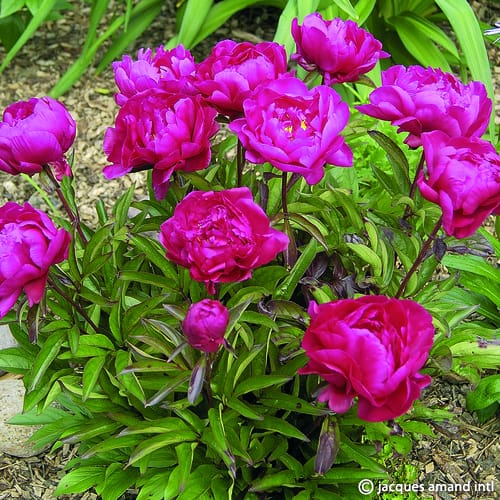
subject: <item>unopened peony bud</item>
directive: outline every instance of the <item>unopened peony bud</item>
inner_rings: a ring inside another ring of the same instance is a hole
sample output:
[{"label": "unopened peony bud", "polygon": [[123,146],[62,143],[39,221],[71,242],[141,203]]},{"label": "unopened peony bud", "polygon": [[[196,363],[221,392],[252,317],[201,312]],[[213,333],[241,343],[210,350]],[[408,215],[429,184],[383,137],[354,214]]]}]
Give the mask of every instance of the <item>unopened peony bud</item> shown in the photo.
[{"label": "unopened peony bud", "polygon": [[225,332],[229,321],[229,313],[226,307],[217,300],[205,299],[191,305],[182,324],[183,330],[188,342],[191,346],[204,352],[216,352],[221,344],[223,344]]}]

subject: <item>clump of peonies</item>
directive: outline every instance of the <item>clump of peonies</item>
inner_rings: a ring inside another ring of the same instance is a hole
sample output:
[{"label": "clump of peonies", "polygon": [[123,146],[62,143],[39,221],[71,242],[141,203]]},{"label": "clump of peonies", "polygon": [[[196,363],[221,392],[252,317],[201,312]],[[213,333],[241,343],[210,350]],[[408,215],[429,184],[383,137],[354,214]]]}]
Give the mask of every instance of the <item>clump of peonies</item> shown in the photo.
[{"label": "clump of peonies", "polygon": [[182,323],[182,328],[188,342],[193,347],[206,353],[216,352],[224,342],[224,337],[229,320],[229,313],[226,307],[218,300],[204,299],[199,302],[191,304]]},{"label": "clump of peonies", "polygon": [[382,50],[382,43],[374,38],[372,34],[358,26],[354,21],[337,18],[325,21],[319,13],[311,13],[304,18],[303,24],[299,25],[297,17],[292,22],[292,35],[296,43],[297,53],[290,57],[308,71],[318,70],[323,76],[324,83],[328,85],[338,83],[357,81],[361,75],[370,71],[377,63],[379,59],[389,57],[389,54]]},{"label": "clump of peonies", "polygon": [[30,306],[39,303],[44,293],[50,266],[59,263],[67,258],[70,235],[66,230],[56,228],[52,221],[46,214],[26,203],[22,206],[11,201],[0,207],[0,318],[6,315],[16,302],[20,295],[24,290]]},{"label": "clump of peonies", "polygon": [[356,106],[361,112],[378,119],[389,121],[398,128],[398,132],[408,132],[405,143],[412,147],[421,146],[421,137],[423,133],[438,130],[443,131],[451,137],[480,137],[485,131],[488,125],[492,108],[492,103],[482,82],[476,81],[464,84],[452,74],[444,72],[440,69],[417,66],[405,67],[398,64],[382,72],[382,86],[374,90],[369,96],[370,104]]},{"label": "clump of peonies", "polygon": [[426,164],[426,169],[418,174],[417,183],[424,198],[439,205],[443,212],[442,224],[447,234],[459,238],[464,238],[473,234],[489,215],[497,211],[500,206],[500,157],[492,144],[479,138],[449,137],[444,132],[437,131],[423,134],[422,141]]},{"label": "clump of peonies", "polygon": [[73,119],[62,103],[49,97],[33,98],[26,101],[14,102],[4,110],[3,119],[0,123],[0,170],[15,175],[22,173],[33,175],[42,171],[43,166],[50,165],[54,168],[56,176],[59,180],[65,175],[71,175],[71,169],[64,155],[73,144],[76,133],[76,125]]},{"label": "clump of peonies", "polygon": [[192,191],[175,208],[173,216],[164,222],[160,228],[160,241],[167,251],[166,255],[168,259],[189,269],[191,277],[196,281],[205,282],[209,293],[215,293],[215,283],[238,282],[250,278],[254,269],[270,262],[281,252],[287,248],[289,240],[285,234],[270,227],[269,220],[264,212],[253,200],[251,191],[246,187],[241,187],[215,192]]},{"label": "clump of peonies", "polygon": [[119,91],[115,96],[116,103],[121,107],[131,97],[148,89],[157,88],[169,90],[174,87],[179,91],[189,93],[193,90],[192,83],[195,72],[195,63],[190,51],[180,45],[170,50],[165,50],[163,46],[159,46],[153,55],[152,49],[139,49],[136,61],[128,55],[124,56],[121,61],[115,61],[112,65],[115,77],[115,81]]},{"label": "clump of peonies", "polygon": [[170,178],[175,171],[183,171],[190,172],[206,168],[210,164],[211,154],[210,140],[220,128],[215,120],[217,114],[216,110],[205,104],[200,95],[184,95],[155,88],[151,88],[129,98],[119,110],[114,126],[107,129],[104,140],[104,150],[112,164],[104,167],[104,175],[109,179],[124,175],[130,172],[153,167],[152,182],[156,198],[163,199],[168,191]]},{"label": "clump of peonies", "polygon": [[269,162],[276,168],[285,172],[292,172],[302,175],[308,184],[316,184],[323,178],[325,163],[341,166],[352,166],[352,152],[340,134],[349,121],[349,108],[334,89],[321,85],[309,90],[302,80],[294,77],[283,77],[260,87],[244,101],[244,117],[231,122],[228,127],[237,134],[246,151],[246,159],[255,163]]},{"label": "clump of peonies", "polygon": [[318,305],[314,302],[310,303],[309,311],[311,322],[305,333],[302,345],[309,360],[306,366],[298,371],[302,374],[318,374],[328,385],[321,391],[318,399],[323,402],[327,401],[330,409],[338,413],[348,412],[357,397],[359,417],[364,420],[374,422],[392,419],[406,413],[420,394],[422,389],[431,383],[431,377],[418,373],[425,363],[433,343],[434,329],[431,316],[421,305],[409,300],[400,300],[383,296],[364,296],[357,299],[344,299]]},{"label": "clump of peonies", "polygon": [[210,55],[197,66],[196,73],[195,86],[208,102],[222,114],[227,116],[231,119],[241,116],[243,112],[243,102],[258,85],[273,81],[287,74],[287,56],[283,46],[273,42],[265,42],[254,44],[247,42],[237,43],[231,40],[223,40],[215,45]]}]

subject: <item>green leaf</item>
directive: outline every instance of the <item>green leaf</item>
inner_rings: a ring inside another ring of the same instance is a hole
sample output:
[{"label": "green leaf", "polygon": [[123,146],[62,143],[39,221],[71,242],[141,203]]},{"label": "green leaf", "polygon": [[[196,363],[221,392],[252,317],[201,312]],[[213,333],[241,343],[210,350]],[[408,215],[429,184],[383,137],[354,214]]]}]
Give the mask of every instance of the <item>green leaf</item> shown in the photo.
[{"label": "green leaf", "polygon": [[351,460],[357,463],[363,467],[373,472],[385,473],[384,467],[374,460],[367,455],[367,448],[361,445],[358,445],[354,443],[345,436],[342,436],[340,444],[340,448],[345,455]]},{"label": "green leaf", "polygon": [[19,347],[11,347],[11,348],[0,349],[0,370],[18,374],[26,374],[33,365],[34,355]]},{"label": "green leaf", "polygon": [[83,389],[82,392],[82,401],[86,401],[93,390],[98,380],[105,362],[106,358],[105,356],[99,356],[90,359],[86,362],[82,378]]},{"label": "green leaf", "polygon": [[245,371],[255,358],[263,349],[266,346],[263,344],[253,346],[249,353],[240,353],[236,361],[232,366],[231,369],[226,378],[225,387],[225,393],[229,395],[234,388],[235,388],[238,381]]},{"label": "green leaf", "polygon": [[[236,475],[236,468],[235,459],[230,447],[225,433],[222,412],[223,407],[219,403],[219,409],[211,408],[208,410],[209,426],[209,433],[204,433],[204,439],[207,444],[216,451],[225,463],[232,478],[235,479]],[[207,435],[212,437],[212,439],[208,439]]]},{"label": "green leaf", "polygon": [[47,339],[40,350],[34,362],[31,370],[26,377],[27,381],[27,391],[28,393],[34,390],[52,363],[58,355],[66,336],[66,331],[60,331],[58,332],[53,332]]},{"label": "green leaf", "polygon": [[346,243],[347,247],[349,248],[365,262],[369,264],[372,267],[374,276],[382,276],[382,261],[375,251],[365,245],[357,243]]},{"label": "green leaf", "polygon": [[307,218],[300,214],[294,213],[289,213],[288,218],[295,223],[314,238],[323,246],[326,251],[328,251],[328,245],[323,234],[327,235],[328,231],[324,225],[317,219],[309,215]]},{"label": "green leaf", "polygon": [[[394,26],[405,48],[425,67],[430,66],[440,68],[447,72],[451,72],[450,66],[443,54],[434,44],[432,38],[428,37],[435,32],[429,33],[429,25],[434,26],[432,23],[427,23],[417,17],[413,17],[402,15],[392,17],[387,21]],[[427,43],[422,43],[423,38]]]},{"label": "green leaf", "polygon": [[101,435],[111,433],[117,430],[122,425],[105,418],[101,418],[95,417],[91,419],[87,419],[83,422],[70,427],[61,433],[61,439],[66,443],[75,444],[73,443],[83,442]]},{"label": "green leaf", "polygon": [[143,437],[139,435],[135,434],[136,435],[130,435],[118,436],[114,435],[111,437],[103,440],[94,446],[87,450],[82,455],[82,459],[86,459],[91,457],[96,454],[108,452],[116,449],[123,450],[137,446],[143,439]]},{"label": "green leaf", "polygon": [[145,440],[136,447],[130,456],[128,464],[131,465],[135,463],[142,458],[147,456],[156,451],[176,444],[192,441],[196,441],[197,437],[195,433],[191,431],[181,430],[176,431],[167,432]]},{"label": "green leaf", "polygon": [[262,420],[263,416],[254,410],[250,405],[245,403],[239,399],[229,398],[226,402],[227,406],[237,412],[241,415],[249,419],[254,420]]},{"label": "green leaf", "polygon": [[330,483],[332,480],[341,483],[357,483],[363,479],[387,479],[388,477],[387,473],[370,471],[370,470],[351,467],[334,467],[324,475],[322,479],[319,479],[318,483]]},{"label": "green leaf", "polygon": [[258,400],[264,406],[279,410],[279,409],[296,412],[297,413],[306,414],[316,416],[321,416],[328,412],[326,409],[315,406],[308,402],[293,395],[276,391],[265,391],[263,397]]},{"label": "green leaf", "polygon": [[[436,4],[440,7],[448,19],[456,35],[461,48],[464,54],[473,79],[482,81],[485,85],[491,99],[495,102],[495,96],[494,92],[490,65],[483,35],[475,14],[467,0],[435,0]],[[495,142],[495,126],[494,117],[495,113],[493,112],[490,118],[490,141]]]},{"label": "green leaf", "polygon": [[[209,18],[209,12],[213,4],[213,0],[187,0],[183,14],[181,23],[178,34],[167,44],[168,49],[181,43],[188,48],[192,47],[198,33],[207,21]],[[202,38],[203,40],[209,33]]]},{"label": "green leaf", "polygon": [[[158,15],[164,3],[162,0],[154,0],[147,2],[147,7],[140,10],[134,8],[130,14],[130,21],[125,26],[123,33],[113,39],[111,46],[107,51],[100,62],[96,70],[97,75],[105,69],[127,49],[151,24]],[[142,3],[146,6],[146,2]]]},{"label": "green leaf", "polygon": [[393,170],[394,175],[401,192],[406,194],[410,192],[411,182],[409,176],[409,165],[406,156],[399,146],[390,138],[386,135],[377,131],[372,130],[367,133],[384,149],[387,154]]},{"label": "green leaf", "polygon": [[304,275],[314,259],[318,251],[317,247],[317,243],[315,239],[311,239],[302,251],[300,256],[288,275],[278,287],[276,290],[276,297],[287,300],[291,298],[300,280]]},{"label": "green leaf", "polygon": [[358,13],[356,9],[354,8],[349,0],[333,0],[333,4],[334,3],[343,11],[347,14],[348,18],[349,18],[358,22],[359,21],[358,17]]},{"label": "green leaf", "polygon": [[96,257],[98,252],[107,244],[109,244],[111,225],[105,225],[94,233],[88,242],[85,248],[83,256],[82,265],[84,271],[89,265]]},{"label": "green leaf", "polygon": [[358,14],[358,21],[357,21],[360,26],[364,24],[369,17],[373,10],[378,0],[358,0],[355,6],[355,8]]},{"label": "green leaf", "polygon": [[166,251],[160,243],[140,235],[134,235],[130,240],[130,244],[135,247],[145,255],[149,261],[150,261],[154,264],[163,272],[164,276],[172,280],[172,286],[175,286],[178,282],[178,276],[173,265],[166,257]]},{"label": "green leaf", "polygon": [[258,391],[265,388],[273,386],[278,386],[288,381],[292,378],[287,376],[273,375],[258,375],[244,380],[235,388],[233,396],[238,397],[249,392]]},{"label": "green leaf", "polygon": [[83,466],[72,470],[62,478],[54,492],[54,496],[76,493],[81,493],[102,482],[105,476],[105,468],[101,466]]},{"label": "green leaf", "polygon": [[0,18],[4,18],[22,9],[25,3],[24,0],[3,0],[0,4]]},{"label": "green leaf", "polygon": [[265,415],[263,419],[254,422],[255,427],[272,431],[293,438],[306,442],[309,442],[309,438],[298,429],[294,426],[283,419],[276,417]]},{"label": "green leaf", "polygon": [[262,492],[278,488],[289,486],[296,486],[295,474],[293,471],[285,470],[287,471],[282,471],[272,474],[266,474],[264,477],[254,481],[249,489],[250,492]]},{"label": "green leaf", "polygon": [[32,36],[49,15],[57,2],[57,0],[43,0],[37,12],[32,18],[24,31],[13,46],[6,55],[0,67],[0,74],[4,70],[17,53]]},{"label": "green leaf", "polygon": [[101,498],[108,500],[116,500],[123,497],[122,496],[135,482],[139,476],[140,471],[134,468],[130,468],[124,469],[122,463],[113,463],[107,467],[103,486],[102,484],[96,485],[96,490],[99,495],[100,493]]}]

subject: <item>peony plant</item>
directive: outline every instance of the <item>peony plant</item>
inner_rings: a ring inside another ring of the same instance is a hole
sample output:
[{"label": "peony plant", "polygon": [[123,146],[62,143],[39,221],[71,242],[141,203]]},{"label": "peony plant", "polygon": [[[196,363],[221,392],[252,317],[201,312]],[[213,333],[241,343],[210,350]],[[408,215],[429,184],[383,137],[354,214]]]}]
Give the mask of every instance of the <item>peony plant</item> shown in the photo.
[{"label": "peony plant", "polygon": [[[291,24],[298,52],[289,56],[279,44],[220,41],[206,59],[198,63],[184,47],[145,49],[114,63],[117,116],[104,135],[103,151],[109,162],[103,173],[108,179],[146,169],[150,199],[134,200],[134,185],[117,200],[110,213],[99,206],[96,227],[81,222],[73,191],[78,188],[77,165],[69,166],[66,155],[75,137],[75,123],[62,103],[44,97],[8,106],[0,123],[0,168],[11,175],[40,176],[40,184],[57,196],[62,210],[49,216],[38,208],[11,202],[0,208],[0,314],[20,344],[0,353],[0,368],[22,374],[26,387],[24,414],[16,422],[43,424],[33,438],[40,448],[78,445],[78,452],[56,490],[57,496],[93,489],[105,500],[118,499],[127,491],[141,499],[357,498],[359,480],[389,481],[394,471],[384,469],[387,453],[407,454],[418,434],[433,434],[427,420],[452,417],[419,401],[431,383],[445,373],[475,383],[498,361],[498,346],[494,344],[500,301],[497,280],[478,284],[478,278],[499,276],[489,261],[499,242],[480,226],[500,209],[500,159],[493,145],[483,138],[492,105],[481,82],[462,83],[454,76],[431,67],[389,68],[369,96],[363,90],[378,60],[387,56],[379,41],[351,21],[325,20],[316,14]],[[320,42],[326,51],[318,60],[312,48]],[[300,80],[294,61],[311,73]],[[485,355],[474,356],[480,335]],[[486,418],[495,406],[479,407]]]}]

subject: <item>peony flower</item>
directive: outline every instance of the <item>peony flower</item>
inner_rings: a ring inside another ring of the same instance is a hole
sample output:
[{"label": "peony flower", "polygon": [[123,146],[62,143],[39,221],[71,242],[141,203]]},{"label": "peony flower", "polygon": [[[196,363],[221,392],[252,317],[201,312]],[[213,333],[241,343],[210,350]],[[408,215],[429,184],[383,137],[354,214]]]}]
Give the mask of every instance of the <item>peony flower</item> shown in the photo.
[{"label": "peony flower", "polygon": [[39,303],[43,295],[45,288],[50,266],[67,259],[70,236],[66,230],[56,228],[52,221],[46,214],[26,203],[22,206],[11,201],[0,207],[0,317],[5,316],[14,305],[23,290],[26,294],[30,306]]},{"label": "peony flower", "polygon": [[385,58],[391,56],[382,50],[382,44],[372,34],[361,28],[354,21],[337,18],[330,20],[324,20],[320,14],[316,12],[306,16],[301,27],[296,17],[292,22],[292,35],[297,45],[297,53],[292,55],[291,59],[297,61],[299,65],[308,71],[318,70],[323,76],[325,84],[329,84],[357,81],[361,75],[366,73],[374,67],[380,58]]},{"label": "peony flower", "polygon": [[160,88],[169,90],[177,85],[178,92],[194,93],[194,89],[191,82],[195,73],[195,63],[190,51],[180,45],[170,50],[165,50],[162,45],[157,48],[154,55],[151,49],[139,49],[137,56],[137,60],[133,60],[129,55],[124,55],[121,61],[116,61],[112,64],[115,76],[115,82],[120,91],[115,96],[116,103],[121,107],[131,97],[145,90],[153,88]]},{"label": "peony flower", "polygon": [[309,90],[301,80],[293,77],[279,79],[261,86],[244,102],[244,117],[230,123],[229,128],[238,135],[240,141],[246,149],[246,159],[255,163],[268,162],[281,171],[299,173],[310,184],[317,184],[324,175],[324,164],[329,163],[340,166],[352,166],[352,152],[339,134],[347,124],[349,119],[349,109],[347,104],[343,102],[337,92],[326,86],[319,86]]},{"label": "peony flower", "polygon": [[424,198],[439,205],[443,214],[443,227],[447,234],[459,238],[464,238],[473,234],[482,224],[486,218],[500,209],[500,157],[491,143],[477,138],[449,138],[444,132],[436,131],[422,135],[422,141],[426,162],[426,172],[421,171],[417,179],[417,183]]},{"label": "peony flower", "polygon": [[444,72],[440,69],[426,68],[419,66],[393,66],[382,73],[382,86],[372,92],[369,98],[371,104],[356,106],[361,112],[378,119],[389,121],[398,128],[398,132],[409,132],[404,142],[414,148],[421,145],[421,134],[439,129],[452,137],[480,137],[485,131],[488,125],[492,108],[492,103],[482,82],[474,81],[468,84],[464,84],[452,74]]},{"label": "peony flower", "polygon": [[431,315],[419,304],[410,300],[400,300],[383,296],[363,296],[357,299],[344,299],[318,305],[312,301],[308,310],[312,320],[305,333],[302,345],[309,359],[307,365],[298,371],[302,374],[317,374],[329,384],[321,392],[318,399],[323,402],[327,401],[330,409],[338,413],[347,412],[354,402],[354,398],[358,398],[358,414],[361,419],[374,422],[392,419],[406,413],[420,394],[422,389],[431,383],[431,377],[417,372],[424,366],[433,342],[434,331]]},{"label": "peony flower", "polygon": [[274,42],[265,42],[254,44],[247,42],[237,43],[231,40],[224,40],[216,44],[209,56],[198,65],[195,86],[212,106],[216,108],[221,114],[226,115],[231,119],[241,116],[243,111],[243,101],[259,84],[279,78],[287,73],[287,57],[284,47]]},{"label": "peony flower", "polygon": [[[3,112],[3,120],[0,124],[0,170],[16,176],[21,173],[32,175],[41,172],[43,165],[53,164],[57,165],[56,173],[59,180],[63,175],[71,172],[64,155],[74,142],[76,131],[76,125],[73,119],[62,103],[49,97],[32,98],[27,101],[18,101],[8,106]],[[60,168],[64,164],[64,168]]]},{"label": "peony flower", "polygon": [[270,227],[269,220],[264,212],[254,201],[250,190],[246,187],[242,187],[215,192],[192,191],[176,206],[173,216],[161,225],[160,241],[167,251],[166,255],[168,259],[189,269],[192,279],[205,283],[210,293],[215,293],[214,283],[235,282],[243,281],[251,277],[252,270],[273,260],[279,253],[287,248],[289,240],[285,234]]},{"label": "peony flower", "polygon": [[210,138],[218,131],[218,125],[215,121],[216,111],[203,103],[200,96],[189,96],[153,88],[130,97],[120,109],[115,122],[115,126],[107,129],[104,140],[104,150],[112,164],[104,167],[104,175],[109,179],[124,175],[132,171],[153,167],[152,181],[156,199],[163,199],[168,191],[169,179],[174,171],[183,171],[190,172],[206,168],[210,164],[211,152]]},{"label": "peony flower", "polygon": [[183,331],[189,344],[193,347],[207,353],[216,352],[224,342],[224,336],[229,320],[229,313],[226,307],[217,300],[205,299],[193,304],[189,308],[182,324]]}]

